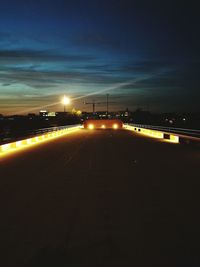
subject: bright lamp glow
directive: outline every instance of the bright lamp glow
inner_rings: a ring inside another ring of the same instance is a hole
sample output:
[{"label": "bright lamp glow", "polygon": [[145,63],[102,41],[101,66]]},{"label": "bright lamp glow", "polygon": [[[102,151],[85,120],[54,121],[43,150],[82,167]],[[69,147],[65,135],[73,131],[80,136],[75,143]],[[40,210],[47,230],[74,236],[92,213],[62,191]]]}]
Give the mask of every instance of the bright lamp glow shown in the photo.
[{"label": "bright lamp glow", "polygon": [[106,128],[105,125],[102,125],[101,128],[105,129]]},{"label": "bright lamp glow", "polygon": [[66,105],[70,104],[70,98],[65,96],[64,96],[62,100],[62,102],[65,106]]},{"label": "bright lamp glow", "polygon": [[118,128],[118,124],[113,124],[113,128],[116,129]]},{"label": "bright lamp glow", "polygon": [[94,125],[93,124],[89,124],[88,127],[90,130],[94,129]]}]

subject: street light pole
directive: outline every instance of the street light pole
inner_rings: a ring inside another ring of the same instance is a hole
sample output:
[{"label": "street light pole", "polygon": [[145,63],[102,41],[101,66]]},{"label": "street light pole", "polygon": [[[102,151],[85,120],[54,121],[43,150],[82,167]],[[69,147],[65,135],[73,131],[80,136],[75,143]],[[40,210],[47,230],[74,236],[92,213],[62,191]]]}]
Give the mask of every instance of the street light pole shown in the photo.
[{"label": "street light pole", "polygon": [[107,96],[107,119],[108,117],[108,100],[109,94],[105,95]]},{"label": "street light pole", "polygon": [[69,98],[65,96],[64,96],[62,100],[62,103],[64,107],[64,114],[66,111],[66,105],[70,104],[70,98]]}]

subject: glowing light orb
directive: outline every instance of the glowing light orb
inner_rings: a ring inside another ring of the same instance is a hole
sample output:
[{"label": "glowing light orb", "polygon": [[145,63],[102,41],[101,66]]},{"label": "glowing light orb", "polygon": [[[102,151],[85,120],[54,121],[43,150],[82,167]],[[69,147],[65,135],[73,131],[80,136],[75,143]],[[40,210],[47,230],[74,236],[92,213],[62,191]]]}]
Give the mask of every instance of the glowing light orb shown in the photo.
[{"label": "glowing light orb", "polygon": [[94,129],[94,125],[93,124],[89,124],[88,127],[90,130]]},{"label": "glowing light orb", "polygon": [[64,96],[62,100],[62,102],[65,106],[66,105],[70,104],[71,101],[69,97]]}]

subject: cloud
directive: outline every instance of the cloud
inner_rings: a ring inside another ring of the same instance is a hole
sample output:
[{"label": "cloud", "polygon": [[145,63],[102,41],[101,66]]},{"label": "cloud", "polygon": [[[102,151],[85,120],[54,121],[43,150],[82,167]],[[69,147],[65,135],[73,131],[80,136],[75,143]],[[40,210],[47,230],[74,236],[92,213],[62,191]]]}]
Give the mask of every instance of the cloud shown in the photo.
[{"label": "cloud", "polygon": [[184,95],[191,95],[192,99],[200,94],[196,91],[200,84],[198,76],[200,65],[197,61],[187,65],[181,65],[171,61],[163,60],[158,61],[156,60],[124,60],[114,61],[110,60],[106,61],[87,54],[69,54],[65,53],[61,54],[55,51],[49,50],[10,50],[0,49],[0,73],[1,83],[0,91],[3,91],[4,96],[1,102],[12,106],[18,100],[22,105],[26,105],[26,101],[31,106],[38,106],[43,103],[48,103],[57,97],[62,93],[67,92],[74,96],[78,94],[92,96],[96,92],[103,95],[107,93],[107,88],[111,87],[116,84],[124,83],[123,85],[111,90],[110,93],[114,96],[120,96],[128,106],[134,106],[142,101],[151,103],[157,107],[161,102],[164,107],[165,100],[173,106],[175,101],[170,100],[171,95],[177,100],[184,99]]},{"label": "cloud", "polygon": [[95,84],[110,83],[114,81],[120,79],[113,79],[113,77],[108,77],[101,75],[96,75],[96,73],[91,73],[89,72],[85,73],[77,70],[69,71],[38,71],[30,69],[31,70],[26,70],[15,68],[7,68],[6,71],[4,70],[2,75],[0,71],[1,80],[4,86],[9,86],[9,85],[18,83],[21,84],[25,84],[31,87],[38,88],[44,88],[55,87],[60,84],[78,83],[86,84],[91,83]]},{"label": "cloud", "polygon": [[122,66],[119,70],[119,71],[137,73],[152,73],[164,70],[164,71],[169,70],[170,70],[176,67],[176,63],[171,61],[161,60],[142,60],[140,61],[128,62]]},{"label": "cloud", "polygon": [[16,63],[20,64],[20,63],[25,61],[32,62],[54,62],[58,61],[81,62],[94,60],[94,57],[89,55],[73,54],[59,54],[54,52],[56,51],[46,51],[30,50],[26,50],[23,49],[19,50],[0,50],[0,62],[9,63]]}]

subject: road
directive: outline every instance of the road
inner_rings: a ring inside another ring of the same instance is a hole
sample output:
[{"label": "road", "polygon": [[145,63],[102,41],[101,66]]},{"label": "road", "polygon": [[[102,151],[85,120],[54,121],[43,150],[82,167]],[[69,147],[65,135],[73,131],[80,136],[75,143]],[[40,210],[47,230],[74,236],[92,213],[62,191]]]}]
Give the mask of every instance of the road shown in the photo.
[{"label": "road", "polygon": [[199,192],[200,186],[199,164],[200,158],[199,148],[166,143],[151,138],[147,138],[125,130],[97,130],[91,131],[82,129],[75,133],[57,139],[4,159],[0,160],[0,209],[1,213],[0,226],[0,242],[2,255],[0,259],[0,265],[5,267],[26,266],[124,266],[200,266],[199,248],[200,238],[200,219],[199,212],[200,196]]}]

